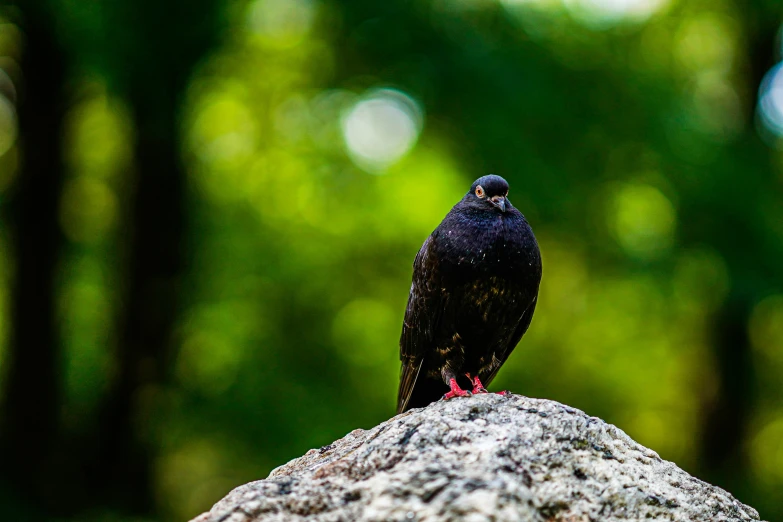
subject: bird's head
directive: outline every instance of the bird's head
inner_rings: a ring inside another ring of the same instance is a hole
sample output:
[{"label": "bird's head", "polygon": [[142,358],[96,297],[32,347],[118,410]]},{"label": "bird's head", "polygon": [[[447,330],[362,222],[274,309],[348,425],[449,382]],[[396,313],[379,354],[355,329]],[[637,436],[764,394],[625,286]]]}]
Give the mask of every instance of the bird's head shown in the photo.
[{"label": "bird's head", "polygon": [[473,205],[481,208],[496,209],[504,213],[511,204],[507,199],[509,186],[505,179],[499,176],[490,174],[477,179],[472,185],[465,198]]}]

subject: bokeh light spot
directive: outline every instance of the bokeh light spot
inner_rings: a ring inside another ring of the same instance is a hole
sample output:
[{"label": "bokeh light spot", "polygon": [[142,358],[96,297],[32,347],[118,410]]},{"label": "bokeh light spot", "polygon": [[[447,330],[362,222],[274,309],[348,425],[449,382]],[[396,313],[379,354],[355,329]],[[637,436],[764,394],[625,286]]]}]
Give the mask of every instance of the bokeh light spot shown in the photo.
[{"label": "bokeh light spot", "polygon": [[80,178],[68,182],[63,191],[60,213],[61,226],[67,237],[72,241],[86,243],[103,239],[107,233],[113,229],[116,220],[118,203],[115,194],[105,183],[87,178]]},{"label": "bokeh light spot", "polygon": [[563,0],[566,8],[575,16],[587,24],[598,28],[624,21],[640,22],[645,20],[663,8],[669,2],[666,0]]},{"label": "bokeh light spot", "polygon": [[727,16],[709,11],[697,17],[684,19],[677,33],[674,50],[675,54],[680,65],[688,71],[701,73],[712,71],[724,73],[730,70],[735,60],[737,32],[736,22]]},{"label": "bokeh light spot", "polygon": [[762,481],[769,483],[780,483],[783,479],[783,412],[781,412],[756,433],[750,443],[750,454],[754,472]]},{"label": "bokeh light spot", "polygon": [[134,138],[134,131],[128,110],[119,102],[108,97],[105,92],[105,87],[99,84],[88,84],[82,88],[90,97],[69,111],[66,121],[66,138],[67,142],[65,159],[69,167],[74,174],[94,177],[109,178],[120,175],[131,161]]},{"label": "bokeh light spot", "polygon": [[725,80],[720,74],[710,73],[699,75],[694,83],[691,95],[691,119],[695,127],[706,135],[719,142],[725,142],[739,135],[743,127],[744,122],[741,101],[731,82]]},{"label": "bokeh light spot", "polygon": [[620,244],[629,254],[643,258],[653,258],[668,250],[672,243],[676,216],[674,207],[670,200],[658,189],[650,185],[635,183],[618,186],[612,195],[614,213],[610,217],[613,230]]},{"label": "bokeh light spot", "polygon": [[500,3],[505,5],[509,7],[520,6],[533,6],[541,8],[552,8],[560,5],[561,1],[559,0],[500,0]]},{"label": "bokeh light spot", "polygon": [[242,353],[231,343],[219,334],[203,330],[195,332],[184,340],[178,362],[178,376],[185,385],[192,389],[197,389],[208,395],[218,394],[226,390],[234,381],[242,361]]},{"label": "bokeh light spot", "polygon": [[95,258],[84,257],[68,265],[69,276],[62,288],[59,300],[59,320],[64,346],[64,380],[67,399],[66,422],[77,424],[84,419],[81,415],[94,409],[99,403],[103,392],[108,384],[112,366],[111,352],[105,349],[112,336],[113,316],[115,310],[110,293],[106,291],[107,279],[104,266]]},{"label": "bokeh light spot", "polygon": [[360,167],[370,172],[379,173],[403,157],[416,144],[422,125],[422,113],[418,104],[409,96],[397,90],[382,89],[371,92],[360,100],[347,112],[342,121],[343,136],[351,158]]},{"label": "bokeh light spot", "polygon": [[760,89],[759,106],[759,114],[762,122],[767,129],[775,135],[779,137],[783,136],[783,61],[769,71],[762,82]]},{"label": "bokeh light spot", "polygon": [[0,94],[0,156],[6,153],[12,146],[16,139],[18,130],[17,125],[17,120],[15,108],[9,99]]},{"label": "bokeh light spot", "polygon": [[767,363],[773,363],[783,368],[783,295],[774,295],[763,300],[755,306],[751,316],[749,327],[750,336],[754,349],[765,356]]},{"label": "bokeh light spot", "polygon": [[315,18],[315,6],[313,0],[256,0],[248,7],[247,26],[250,32],[264,38],[265,43],[272,44],[278,47],[289,47],[297,44],[309,33]]},{"label": "bokeh light spot", "polygon": [[17,174],[19,163],[19,150],[17,146],[12,146],[6,153],[0,156],[0,193],[4,192],[11,185]]},{"label": "bokeh light spot", "polygon": [[253,151],[255,142],[255,124],[247,107],[234,93],[226,92],[210,96],[199,110],[191,131],[192,148],[200,160],[206,164],[221,169],[231,168],[247,159]]}]

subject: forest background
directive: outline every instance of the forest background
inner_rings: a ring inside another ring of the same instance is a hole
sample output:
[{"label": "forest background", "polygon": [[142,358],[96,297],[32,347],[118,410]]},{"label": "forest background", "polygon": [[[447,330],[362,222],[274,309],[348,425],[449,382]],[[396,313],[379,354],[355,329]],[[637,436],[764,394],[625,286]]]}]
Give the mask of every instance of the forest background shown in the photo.
[{"label": "forest background", "polygon": [[495,172],[511,182],[510,199],[530,220],[543,250],[544,274],[538,308],[530,331],[500,373],[494,387],[568,403],[603,418],[688,471],[729,490],[768,520],[783,521],[783,92],[780,0],[128,0],[26,0],[2,4],[0,15],[0,507],[4,520],[181,521],[198,514],[238,484],[265,477],[272,468],[359,427],[368,428],[393,415],[399,367],[397,346],[415,252],[476,177]]}]

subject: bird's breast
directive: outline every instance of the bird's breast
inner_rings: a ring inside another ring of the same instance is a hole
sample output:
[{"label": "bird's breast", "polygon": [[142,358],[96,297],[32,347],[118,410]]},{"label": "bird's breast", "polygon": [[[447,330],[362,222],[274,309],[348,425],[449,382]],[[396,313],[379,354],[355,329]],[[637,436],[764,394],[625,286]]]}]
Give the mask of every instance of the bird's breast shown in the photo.
[{"label": "bird's breast", "polygon": [[513,279],[523,276],[525,272],[540,270],[540,253],[533,233],[526,221],[520,216],[516,218],[492,217],[495,219],[474,220],[466,219],[453,221],[440,230],[436,240],[436,245],[440,259],[446,261],[445,269],[458,273],[468,274],[474,272],[482,273],[488,276],[501,276],[505,279]]}]

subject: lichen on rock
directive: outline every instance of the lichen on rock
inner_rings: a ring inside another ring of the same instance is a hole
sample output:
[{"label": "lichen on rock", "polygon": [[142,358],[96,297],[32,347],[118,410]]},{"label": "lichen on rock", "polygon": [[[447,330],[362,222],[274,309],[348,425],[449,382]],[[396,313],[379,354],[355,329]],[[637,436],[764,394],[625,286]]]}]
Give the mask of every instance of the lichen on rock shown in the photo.
[{"label": "lichen on rock", "polygon": [[627,436],[621,429],[557,402],[514,395],[504,397],[489,394],[438,402],[397,416],[370,430],[355,430],[336,442],[309,452],[272,471],[267,479],[240,486],[193,522],[350,521],[509,521],[549,521],[576,522],[626,520],[709,521],[713,522],[759,520],[759,514],[721,489],[693,477]]}]

